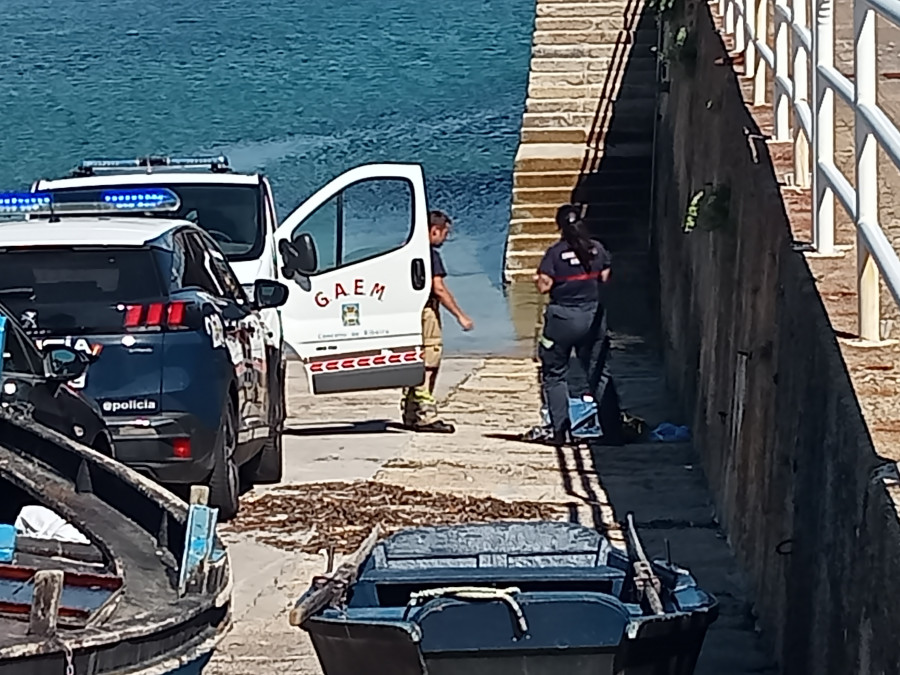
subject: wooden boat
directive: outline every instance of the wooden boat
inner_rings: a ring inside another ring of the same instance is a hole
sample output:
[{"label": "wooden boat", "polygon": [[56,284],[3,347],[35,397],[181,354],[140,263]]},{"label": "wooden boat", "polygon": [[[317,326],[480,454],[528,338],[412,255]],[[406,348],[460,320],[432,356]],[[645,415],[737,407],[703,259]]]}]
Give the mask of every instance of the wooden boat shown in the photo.
[{"label": "wooden boat", "polygon": [[333,576],[317,578],[292,611],[291,622],[309,633],[324,675],[360,675],[374,671],[400,675],[687,675],[693,673],[708,626],[717,618],[717,600],[698,588],[690,572],[668,561],[647,561],[629,513],[628,552],[614,548],[596,530],[565,522],[506,522],[418,528],[401,531],[379,541],[377,531]]},{"label": "wooden boat", "polygon": [[[216,511],[204,505],[205,488],[194,489],[190,506],[116,461],[27,420],[0,413],[0,487],[4,496],[0,510],[0,675],[168,675],[194,675],[201,672],[229,625],[232,582],[228,555],[215,533]],[[84,537],[66,540],[22,536],[12,524],[24,507],[49,509]]]}]

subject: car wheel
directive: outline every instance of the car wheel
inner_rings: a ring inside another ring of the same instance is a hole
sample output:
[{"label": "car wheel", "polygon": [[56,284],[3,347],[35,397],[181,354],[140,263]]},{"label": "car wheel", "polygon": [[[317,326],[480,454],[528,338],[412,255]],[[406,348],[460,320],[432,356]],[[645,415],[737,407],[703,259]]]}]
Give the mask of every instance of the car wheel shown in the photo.
[{"label": "car wheel", "polygon": [[277,372],[277,380],[274,384],[271,417],[276,423],[270,428],[269,435],[264,446],[256,456],[248,462],[247,475],[250,482],[256,484],[269,484],[281,482],[283,475],[283,446],[282,437],[285,414],[285,367],[282,361],[282,365]]},{"label": "car wheel", "polygon": [[209,485],[210,491],[210,504],[219,510],[219,520],[224,521],[230,520],[237,514],[239,506],[239,478],[238,469],[234,458],[236,443],[236,427],[234,407],[229,397],[222,419],[214,450],[214,463]]}]

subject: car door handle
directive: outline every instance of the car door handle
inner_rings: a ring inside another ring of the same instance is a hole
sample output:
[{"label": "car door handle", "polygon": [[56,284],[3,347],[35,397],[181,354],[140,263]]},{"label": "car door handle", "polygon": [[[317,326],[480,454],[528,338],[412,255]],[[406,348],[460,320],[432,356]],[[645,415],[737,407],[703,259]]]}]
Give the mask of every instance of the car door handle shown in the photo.
[{"label": "car door handle", "polygon": [[424,260],[421,258],[416,258],[412,260],[411,269],[411,274],[412,286],[414,290],[419,291],[424,289],[426,284],[426,278]]}]

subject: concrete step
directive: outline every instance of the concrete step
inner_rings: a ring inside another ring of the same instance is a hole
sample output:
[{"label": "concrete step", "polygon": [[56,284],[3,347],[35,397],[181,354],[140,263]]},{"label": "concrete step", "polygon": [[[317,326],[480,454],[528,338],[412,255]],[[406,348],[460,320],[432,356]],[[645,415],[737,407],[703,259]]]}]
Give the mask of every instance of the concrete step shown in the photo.
[{"label": "concrete step", "polygon": [[650,171],[652,167],[652,156],[609,156],[603,158],[602,175],[593,175],[596,171],[586,173],[585,180],[604,178],[612,173],[618,174],[624,172]]},{"label": "concrete step", "polygon": [[[563,203],[569,203],[569,199],[551,207],[547,205],[530,205],[535,208],[546,209],[537,213],[550,214],[539,217],[521,218],[511,218],[509,225],[509,235],[543,235],[556,233],[557,229],[554,221],[556,208]],[[585,218],[585,226],[590,232],[611,234],[623,232],[630,232],[639,227],[645,227],[641,214],[622,216],[614,214],[607,214],[600,218]],[[516,213],[523,213],[529,209],[529,205],[522,205],[513,207]],[[603,204],[593,205],[593,209],[603,209]]]},{"label": "concrete step", "polygon": [[579,203],[596,204],[598,208],[602,208],[602,204],[634,200],[636,195],[649,194],[651,182],[651,177],[648,173],[626,182],[622,181],[620,177],[610,176],[608,181],[605,177],[595,181],[584,181],[572,190],[572,199]]},{"label": "concrete step", "polygon": [[593,194],[608,191],[612,192],[648,188],[652,181],[652,174],[650,170],[618,171],[608,169],[604,166],[599,174],[591,174],[579,178],[578,182],[573,189],[579,195],[583,194],[583,190],[587,189]]},{"label": "concrete step", "polygon": [[565,187],[571,190],[576,186],[580,178],[580,171],[571,169],[560,171],[526,172],[514,172],[513,179],[513,188],[531,188],[546,187],[550,188],[559,187]]},{"label": "concrete step", "polygon": [[533,274],[537,268],[543,256],[544,250],[539,251],[507,251],[506,260],[506,269],[511,271],[526,272]]},{"label": "concrete step", "polygon": [[553,217],[549,218],[518,219],[510,221],[508,231],[510,236],[517,235],[545,235],[554,234],[558,236],[557,230]]},{"label": "concrete step", "polygon": [[[538,73],[569,72],[608,72],[612,69],[615,73],[620,62],[610,57],[582,58],[541,58],[531,58],[529,78]],[[633,59],[627,63],[627,70],[623,69],[619,77],[633,84],[656,83],[656,60],[651,57],[647,58],[643,57]]]},{"label": "concrete step", "polygon": [[532,45],[611,45],[615,44],[628,45],[639,45],[656,46],[658,37],[657,32],[652,29],[628,30],[623,26],[618,30],[614,29],[581,31],[561,30],[534,30],[532,40]]},{"label": "concrete step", "polygon": [[[592,232],[606,232],[610,230],[609,222],[616,221],[640,221],[649,217],[648,203],[649,195],[641,201],[639,192],[636,199],[630,195],[625,195],[617,202],[598,202],[594,204],[594,208],[602,208],[606,215],[607,221],[592,221],[590,228]],[[555,193],[548,193],[546,200],[536,203],[525,203],[525,197],[519,197],[514,193],[511,211],[514,219],[546,219],[548,223],[553,224],[557,208],[567,202],[584,203],[584,200],[577,199],[573,200],[569,191],[561,191],[556,194],[556,199],[548,198]],[[617,224],[615,229],[620,229],[622,224]]]},{"label": "concrete step", "polygon": [[[507,242],[507,253],[541,253],[560,239],[560,235],[551,221],[548,221],[548,228],[545,232],[533,234],[518,234],[510,233]],[[596,238],[601,243],[610,251],[618,250],[623,251],[633,247],[635,243],[646,241],[647,230],[638,233],[632,229],[623,229],[617,232],[607,232],[597,235],[591,234],[592,238]]]},{"label": "concrete step", "polygon": [[651,45],[626,45],[618,46],[610,44],[606,45],[575,45],[544,44],[532,46],[532,58],[577,59],[588,58],[593,59],[617,57],[623,64],[627,64],[631,61],[649,58],[656,60],[655,54],[651,49]]},{"label": "concrete step", "polygon": [[507,242],[507,254],[516,253],[543,253],[550,246],[559,241],[559,236],[558,232],[550,232],[545,234],[527,234],[529,235],[518,234],[509,236]]},{"label": "concrete step", "polygon": [[[653,108],[656,94],[655,83],[646,82],[638,84],[625,83],[620,79],[607,82],[607,73],[595,73],[603,76],[598,80],[585,73],[571,72],[533,74],[529,79],[527,97],[534,100],[549,99],[576,99],[593,101],[595,106],[603,98],[604,100],[629,101],[633,106],[646,105],[647,100]],[[638,103],[635,99],[642,99],[642,103]]]},{"label": "concrete step", "polygon": [[569,202],[567,200],[554,204],[513,204],[511,207],[511,221],[516,220],[543,220],[551,224],[554,222],[556,211],[561,204]]},{"label": "concrete step", "polygon": [[636,15],[633,10],[626,10],[627,3],[623,2],[583,3],[573,3],[553,2],[549,3],[539,2],[536,7],[536,17],[559,18],[619,17],[630,17]]},{"label": "concrete step", "polygon": [[589,71],[585,72],[565,71],[563,72],[532,72],[529,77],[527,92],[527,97],[538,98],[592,98],[596,100],[601,96],[608,98],[655,98],[657,91],[656,81],[630,82],[614,71]]},{"label": "concrete step", "polygon": [[586,144],[589,136],[589,131],[586,129],[533,129],[523,128],[520,132],[520,142],[524,144],[527,143],[575,143]]},{"label": "concrete step", "polygon": [[617,151],[614,146],[647,143],[652,142],[652,126],[648,123],[644,129],[601,128],[597,129],[571,127],[567,128],[541,128],[527,127],[522,129],[520,133],[520,139],[522,143],[578,143],[589,144],[593,147],[602,146],[604,154]]},{"label": "concrete step", "polygon": [[514,171],[559,171],[573,169],[580,170],[587,150],[583,144],[545,144],[529,143],[519,145],[514,162]]},{"label": "concrete step", "polygon": [[604,127],[593,128],[588,131],[588,137],[586,142],[590,147],[603,148],[624,144],[652,142],[653,136],[653,129],[652,122],[648,122],[641,126],[634,126],[628,120],[628,127],[621,119],[611,118]]},{"label": "concrete step", "polygon": [[616,170],[603,167],[602,173],[596,175],[592,174],[582,176],[579,170],[572,169],[559,171],[515,172],[513,178],[513,187],[526,189],[535,188],[566,188],[571,190],[584,185],[594,190],[618,190],[649,185],[651,178],[651,172],[648,164],[647,168],[638,168],[627,170]]},{"label": "concrete step", "polygon": [[[527,98],[525,108],[527,114],[554,114],[577,113],[589,114],[593,117],[603,102],[598,99],[575,99],[567,98],[543,99]],[[631,101],[626,99],[620,99],[613,102],[614,109],[624,119],[634,117],[639,118],[643,116],[652,118],[656,106],[648,104],[646,100]],[[603,104],[601,110],[607,107]]]},{"label": "concrete step", "polygon": [[512,191],[512,205],[527,205],[550,204],[557,206],[566,203],[571,199],[572,193],[572,187],[542,187],[536,188],[514,187]]},{"label": "concrete step", "polygon": [[649,14],[636,17],[629,23],[624,17],[565,17],[561,18],[537,16],[534,23],[534,31],[561,31],[584,32],[625,30],[646,30],[653,31],[655,35],[657,30],[653,15]]},{"label": "concrete step", "polygon": [[[519,145],[514,163],[514,170],[527,172],[548,171],[581,170],[589,152],[596,152],[580,143],[526,143]],[[650,143],[645,147],[639,148],[640,152],[629,152],[627,147],[618,152],[612,152],[603,157],[602,162],[604,170],[632,168],[651,165]]]}]

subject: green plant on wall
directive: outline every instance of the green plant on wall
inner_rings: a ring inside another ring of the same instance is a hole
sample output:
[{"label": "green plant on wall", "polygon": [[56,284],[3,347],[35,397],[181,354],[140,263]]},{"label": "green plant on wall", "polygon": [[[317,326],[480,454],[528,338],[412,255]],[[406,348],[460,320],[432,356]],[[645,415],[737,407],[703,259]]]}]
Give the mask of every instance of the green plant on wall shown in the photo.
[{"label": "green plant on wall", "polygon": [[685,71],[691,76],[694,72],[697,60],[697,47],[695,35],[685,26],[680,26],[677,30],[669,31],[665,59],[671,63],[675,63],[683,67]]},{"label": "green plant on wall", "polygon": [[728,226],[730,222],[730,207],[731,197],[730,186],[723,184],[706,184],[703,188],[694,194],[687,207],[683,224],[683,231],[688,234],[696,229],[711,231],[719,230]]},{"label": "green plant on wall", "polygon": [[665,17],[671,15],[678,7],[680,0],[648,0],[647,4],[647,8],[651,10],[655,10],[660,17]]}]

